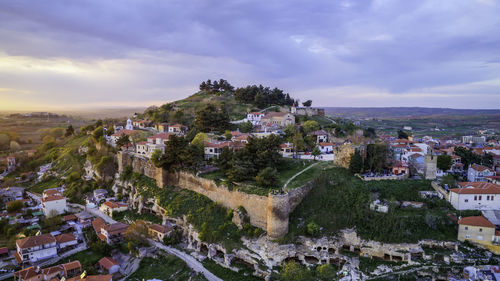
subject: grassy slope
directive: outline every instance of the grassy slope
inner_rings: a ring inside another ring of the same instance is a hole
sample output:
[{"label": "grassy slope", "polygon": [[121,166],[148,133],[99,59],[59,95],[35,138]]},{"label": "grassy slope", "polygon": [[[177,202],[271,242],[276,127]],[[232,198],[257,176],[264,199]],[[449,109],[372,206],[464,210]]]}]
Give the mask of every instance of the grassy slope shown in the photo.
[{"label": "grassy slope", "polygon": [[206,104],[211,103],[218,105],[225,104],[229,112],[230,120],[239,120],[245,117],[247,110],[248,109],[252,110],[256,108],[249,104],[242,104],[237,102],[234,98],[232,94],[227,93],[223,93],[219,96],[214,95],[203,92],[199,92],[181,100],[174,102],[175,106],[183,110],[185,114],[191,114],[194,116],[195,112]]},{"label": "grassy slope", "polygon": [[[350,175],[347,170],[338,168],[327,169],[314,183],[315,187],[290,216],[290,232],[281,242],[292,242],[299,235],[307,235],[307,224],[314,222],[323,228],[318,235],[333,235],[342,229],[355,227],[362,238],[386,242],[416,242],[421,239],[452,240],[456,239],[456,225],[446,216],[448,212],[453,212],[449,204],[441,200],[424,200],[419,198],[417,190],[431,189],[427,182],[399,181],[387,181],[375,183],[365,183],[359,179]],[[377,213],[369,209],[370,198],[375,191],[379,192],[381,198],[401,200],[421,201],[425,203],[424,209],[405,209],[392,206],[388,214]]]},{"label": "grassy slope", "polygon": [[201,275],[197,275],[189,279],[193,271],[187,266],[185,262],[178,258],[174,256],[170,255],[165,257],[161,255],[156,258],[147,257],[141,260],[140,264],[139,269],[125,280],[137,281],[154,279],[165,280],[171,280],[175,281],[188,280],[198,281],[207,280]]}]

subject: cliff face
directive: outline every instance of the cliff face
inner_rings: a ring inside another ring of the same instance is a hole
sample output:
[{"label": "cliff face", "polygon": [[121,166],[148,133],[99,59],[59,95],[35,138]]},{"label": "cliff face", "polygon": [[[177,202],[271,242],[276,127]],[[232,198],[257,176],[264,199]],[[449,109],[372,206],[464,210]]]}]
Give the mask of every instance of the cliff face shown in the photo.
[{"label": "cliff face", "polygon": [[231,192],[225,185],[219,186],[212,180],[201,178],[186,172],[180,172],[176,174],[171,174],[160,168],[155,167],[148,159],[140,156],[136,156],[123,152],[119,152],[117,156],[119,169],[119,173],[123,172],[126,166],[131,166],[134,172],[140,173],[156,180],[158,186],[162,187],[168,184],[193,191],[203,195],[227,208],[236,209],[240,206],[244,207],[250,218],[250,223],[255,226],[267,231],[268,235],[272,238],[278,238],[284,236],[288,231],[288,219],[289,215],[308,193],[312,187],[308,186],[294,190],[284,194],[263,196],[241,192],[236,190]]}]

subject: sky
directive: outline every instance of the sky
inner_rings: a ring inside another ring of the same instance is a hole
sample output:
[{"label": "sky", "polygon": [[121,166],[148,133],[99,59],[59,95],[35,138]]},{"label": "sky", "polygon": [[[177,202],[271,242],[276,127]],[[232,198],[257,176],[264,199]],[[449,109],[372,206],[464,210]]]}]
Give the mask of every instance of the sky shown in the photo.
[{"label": "sky", "polygon": [[196,92],[201,80],[226,78],[235,87],[257,84],[280,88],[302,101],[313,99],[313,106],[377,107],[388,106],[407,106],[500,109],[500,0],[437,0],[429,1],[355,0],[328,0],[306,1],[287,0],[245,1],[236,0],[220,1],[177,0],[161,1],[106,1],[39,1],[1,0],[0,5],[0,110],[66,109],[104,107],[131,107],[157,105],[184,98]]}]

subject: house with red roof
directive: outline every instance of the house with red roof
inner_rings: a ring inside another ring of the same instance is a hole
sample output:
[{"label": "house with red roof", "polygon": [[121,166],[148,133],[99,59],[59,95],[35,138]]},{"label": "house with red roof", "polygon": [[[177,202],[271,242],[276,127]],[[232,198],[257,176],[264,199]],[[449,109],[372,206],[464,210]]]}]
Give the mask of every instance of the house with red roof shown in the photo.
[{"label": "house with red roof", "polygon": [[460,210],[496,210],[500,209],[500,186],[492,183],[484,182],[461,182],[459,183],[460,188],[451,189],[449,193],[449,201],[455,209]]},{"label": "house with red roof", "polygon": [[49,234],[44,234],[36,236],[31,236],[24,238],[16,240],[16,245],[17,251],[15,255],[18,262],[20,263],[31,262],[31,263],[46,259],[53,257],[57,255],[57,244],[56,240],[53,235]]},{"label": "house with red roof", "polygon": [[111,274],[113,274],[119,271],[120,270],[120,266],[113,258],[109,257],[102,257],[98,262],[98,266],[102,273]]},{"label": "house with red roof", "polygon": [[45,216],[49,217],[53,215],[63,214],[66,210],[67,205],[66,198],[56,189],[52,189],[46,190],[42,193],[42,210]]},{"label": "house with red roof", "polygon": [[458,240],[463,241],[467,240],[475,243],[488,246],[499,241],[500,237],[500,231],[496,231],[495,225],[483,216],[472,216],[468,217],[464,217],[458,221],[459,226],[458,235]]},{"label": "house with red roof", "polygon": [[470,164],[467,173],[467,180],[471,182],[482,181],[486,181],[486,177],[491,176],[495,176],[496,172],[492,169],[488,167],[481,165],[476,164],[472,164],[471,166]]}]

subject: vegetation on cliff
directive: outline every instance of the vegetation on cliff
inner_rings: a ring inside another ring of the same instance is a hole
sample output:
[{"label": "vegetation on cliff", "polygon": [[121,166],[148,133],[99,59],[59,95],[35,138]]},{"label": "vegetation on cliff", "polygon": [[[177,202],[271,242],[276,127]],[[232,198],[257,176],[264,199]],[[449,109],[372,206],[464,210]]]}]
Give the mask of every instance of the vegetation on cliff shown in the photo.
[{"label": "vegetation on cliff", "polygon": [[233,210],[227,209],[204,196],[195,192],[170,186],[166,186],[158,191],[156,194],[159,206],[165,209],[167,216],[174,217],[181,217],[185,215],[188,222],[193,225],[198,232],[200,240],[210,243],[222,243],[229,252],[232,248],[241,245],[241,236],[254,237],[259,236],[263,232],[258,228],[254,227],[249,224],[245,224],[242,230],[239,230],[236,225],[232,222]]},{"label": "vegetation on cliff", "polygon": [[[351,175],[348,170],[340,168],[331,168],[321,173],[313,182],[314,187],[308,195],[290,216],[290,225],[289,232],[281,242],[293,241],[298,235],[308,235],[307,226],[312,221],[322,229],[315,235],[336,235],[341,229],[354,228],[362,238],[385,242],[416,242],[422,239],[449,240],[456,240],[456,225],[447,215],[454,212],[447,202],[439,199],[424,199],[420,198],[418,191],[431,189],[429,181],[413,181],[409,180],[397,181],[364,182],[358,178]],[[390,204],[389,213],[381,213],[370,210],[369,204],[377,195],[379,199],[387,200]],[[424,207],[416,209],[400,207],[396,201],[402,202],[403,200],[424,202]]]}]

